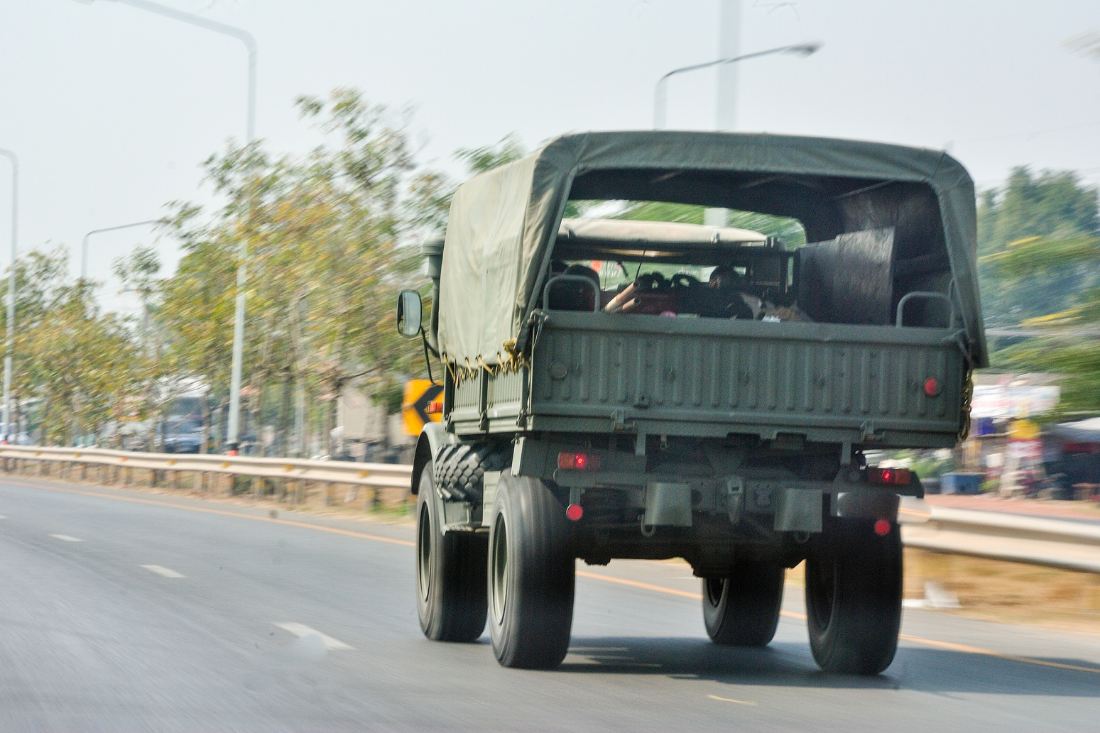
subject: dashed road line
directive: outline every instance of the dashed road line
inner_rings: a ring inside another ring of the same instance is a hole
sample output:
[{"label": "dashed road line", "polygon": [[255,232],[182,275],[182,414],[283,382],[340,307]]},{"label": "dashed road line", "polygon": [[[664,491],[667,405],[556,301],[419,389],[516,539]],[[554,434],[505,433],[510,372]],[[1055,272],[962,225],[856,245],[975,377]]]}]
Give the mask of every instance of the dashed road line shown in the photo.
[{"label": "dashed road line", "polygon": [[986,656],[1011,661],[1052,668],[1100,674],[1100,667],[1087,667],[1007,654],[983,648],[903,634],[899,634],[899,639],[929,646],[967,653]]},{"label": "dashed road line", "polygon": [[[306,523],[166,502],[128,497],[14,481],[7,479],[8,483],[34,488],[122,501],[152,505],[294,526],[399,545],[415,546],[415,542]],[[1086,667],[1006,654],[987,649],[901,634],[898,638],[910,642],[967,653],[998,658],[1037,666],[1100,674],[1100,667]],[[577,571],[577,575],[602,581],[621,584],[658,592],[701,600],[701,594],[688,592],[646,583],[581,571]],[[290,623],[276,625],[301,637],[308,633],[318,633],[328,646],[330,641],[340,646],[328,647],[338,649],[352,648],[347,645],[300,624]],[[806,620],[805,614],[782,611],[781,616],[801,620]],[[51,535],[67,541],[82,541],[63,535]],[[300,635],[297,630],[306,629]]]},{"label": "dashed road line", "polygon": [[51,534],[50,536],[62,541],[71,542],[82,542],[83,540],[68,535],[60,534]]},{"label": "dashed road line", "polygon": [[303,624],[292,622],[275,622],[274,625],[287,631],[300,638],[310,635],[316,635],[322,640],[326,649],[333,650],[354,650],[354,648],[347,644]]},{"label": "dashed road line", "polygon": [[141,567],[166,578],[185,578],[186,576],[168,568],[157,565],[141,565]]},{"label": "dashed road line", "polygon": [[32,488],[120,501],[158,506],[197,512],[298,527],[392,544],[414,547],[416,542],[411,541],[296,521],[186,505],[168,502],[113,495],[103,493],[21,482],[5,479],[5,483]]},{"label": "dashed road line", "polygon": [[733,699],[716,696],[717,695],[708,694],[707,697],[714,700],[719,701],[733,703],[750,706],[757,706],[757,703],[752,701],[746,701]]}]

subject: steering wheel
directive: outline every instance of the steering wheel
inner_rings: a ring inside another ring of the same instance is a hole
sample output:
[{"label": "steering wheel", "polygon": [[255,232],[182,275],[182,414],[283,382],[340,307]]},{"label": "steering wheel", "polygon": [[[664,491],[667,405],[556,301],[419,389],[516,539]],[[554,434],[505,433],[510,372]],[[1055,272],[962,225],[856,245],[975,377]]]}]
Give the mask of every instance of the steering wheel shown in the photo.
[{"label": "steering wheel", "polygon": [[697,278],[690,274],[681,272],[676,274],[671,277],[670,281],[673,288],[684,288],[688,289],[700,284],[700,282]]}]

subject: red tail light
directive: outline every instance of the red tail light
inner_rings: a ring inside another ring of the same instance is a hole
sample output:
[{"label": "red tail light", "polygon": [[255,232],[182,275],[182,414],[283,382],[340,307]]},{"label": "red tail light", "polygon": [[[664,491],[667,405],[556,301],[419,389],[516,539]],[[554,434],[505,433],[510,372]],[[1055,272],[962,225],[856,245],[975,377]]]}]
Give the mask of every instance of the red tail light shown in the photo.
[{"label": "red tail light", "polygon": [[571,452],[560,452],[558,456],[558,468],[568,470],[598,470],[600,466],[600,458],[598,454],[594,454]]},{"label": "red tail light", "polygon": [[427,414],[441,414],[443,411],[443,404],[442,400],[438,400],[430,402],[426,411]]},{"label": "red tail light", "polygon": [[909,469],[901,468],[868,468],[866,473],[868,482],[873,484],[890,485],[909,485],[911,478],[911,474]]}]

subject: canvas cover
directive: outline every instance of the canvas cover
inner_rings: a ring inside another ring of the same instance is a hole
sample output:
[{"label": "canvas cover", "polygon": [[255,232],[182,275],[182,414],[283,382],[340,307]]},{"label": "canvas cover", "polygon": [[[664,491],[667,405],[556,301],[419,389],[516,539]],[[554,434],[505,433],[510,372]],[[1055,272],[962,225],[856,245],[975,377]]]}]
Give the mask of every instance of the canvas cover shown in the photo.
[{"label": "canvas cover", "polygon": [[524,349],[528,317],[538,305],[537,294],[544,283],[567,198],[658,200],[751,210],[798,218],[806,224],[810,242],[853,231],[897,225],[908,263],[929,263],[930,277],[937,275],[935,260],[943,250],[942,274],[952,278],[965,333],[965,344],[973,366],[985,366],[987,359],[977,282],[975,193],[971,178],[960,164],[944,152],[868,142],[760,134],[659,131],[572,133],[555,139],[523,159],[476,176],[458,187],[452,202],[443,256],[439,301],[439,347],[449,360],[460,364],[501,363],[511,349]]}]

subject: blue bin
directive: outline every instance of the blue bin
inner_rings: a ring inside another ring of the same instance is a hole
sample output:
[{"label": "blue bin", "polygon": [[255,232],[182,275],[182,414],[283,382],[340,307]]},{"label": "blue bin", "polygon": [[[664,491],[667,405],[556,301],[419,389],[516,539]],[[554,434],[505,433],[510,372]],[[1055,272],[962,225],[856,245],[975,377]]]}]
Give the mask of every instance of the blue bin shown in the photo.
[{"label": "blue bin", "polygon": [[940,486],[942,494],[960,494],[975,495],[980,493],[980,486],[984,476],[979,473],[946,473],[941,476]]}]

